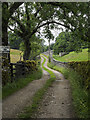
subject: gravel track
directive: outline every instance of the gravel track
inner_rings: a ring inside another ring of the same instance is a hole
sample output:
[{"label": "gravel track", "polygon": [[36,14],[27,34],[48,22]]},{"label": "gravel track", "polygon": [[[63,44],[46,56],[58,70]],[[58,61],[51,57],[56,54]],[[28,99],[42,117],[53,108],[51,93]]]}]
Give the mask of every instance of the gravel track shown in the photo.
[{"label": "gravel track", "polygon": [[63,75],[59,72],[51,69],[47,67],[47,63],[48,61],[46,57],[45,56],[46,61],[44,65],[44,67],[45,67],[50,70],[53,71],[54,75],[55,73],[56,79],[56,80],[48,90],[44,97],[43,101],[41,103],[39,108],[38,109],[37,113],[34,113],[36,114],[32,117],[39,118],[75,118],[75,114],[73,108],[72,103],[71,90],[69,81],[65,79]]},{"label": "gravel track", "polygon": [[[45,56],[46,61],[44,65],[47,69],[52,70],[56,77],[56,80],[48,90],[44,96],[44,98],[41,103],[39,107],[37,112],[33,115],[33,118],[74,118],[75,116],[73,109],[72,103],[71,90],[69,81],[65,79],[63,75],[59,72],[51,69],[47,67],[47,63],[48,61],[46,57]],[[46,80],[50,78],[50,76],[42,67],[43,73],[43,77],[41,79],[32,81],[32,82],[27,85],[27,86],[20,90],[3,100],[2,107],[2,114],[3,118],[17,118],[19,113],[23,112],[24,108],[31,105],[32,103],[32,99],[37,90],[39,90],[46,82]],[[43,57],[41,60],[41,64],[43,61]]]},{"label": "gravel track", "polygon": [[[45,84],[47,79],[49,79],[50,75],[49,77],[49,73],[44,70],[43,71],[43,77],[41,79],[32,81],[32,82],[27,85],[27,86],[20,90],[8,97],[4,100],[3,99],[2,106],[2,117],[5,118],[17,118],[19,113],[23,112],[23,109],[28,106],[32,104],[32,99],[34,95],[36,92],[37,91]],[[43,58],[42,57],[41,63],[43,62]]]}]

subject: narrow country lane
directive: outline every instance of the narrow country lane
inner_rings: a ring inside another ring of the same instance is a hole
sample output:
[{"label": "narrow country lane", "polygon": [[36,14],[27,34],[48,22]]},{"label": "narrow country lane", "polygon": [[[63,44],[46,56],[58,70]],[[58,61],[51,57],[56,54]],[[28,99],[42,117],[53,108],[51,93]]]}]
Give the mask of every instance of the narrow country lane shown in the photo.
[{"label": "narrow country lane", "polygon": [[[71,93],[70,85],[68,80],[64,79],[64,77],[61,73],[51,69],[47,67],[47,63],[48,61],[46,57],[45,56],[46,61],[44,65],[44,67],[45,67],[50,70],[55,74],[56,78],[56,80],[48,90],[44,96],[44,98],[40,104],[40,107],[39,107],[37,112],[32,116],[35,118],[73,118],[74,116],[73,108],[72,104]],[[31,105],[32,103],[32,99],[34,95],[46,82],[46,80],[50,78],[49,73],[47,73],[42,67],[43,73],[43,77],[41,79],[32,81],[32,82],[27,85],[27,86],[20,90],[3,100],[2,109],[2,114],[3,118],[17,118],[20,113],[24,111],[24,108]],[[41,57],[41,65],[43,62],[43,57]]]},{"label": "narrow country lane", "polygon": [[[5,118],[17,118],[19,113],[23,112],[23,109],[28,106],[32,104],[32,98],[38,89],[39,90],[44,85],[47,79],[49,79],[50,75],[49,77],[49,73],[47,73],[44,69],[43,72],[43,77],[41,79],[32,81],[32,82],[27,85],[27,86],[20,90],[8,97],[4,100],[3,99],[2,108],[2,117]],[[41,63],[43,62],[43,58],[42,57]]]},{"label": "narrow country lane", "polygon": [[75,116],[72,104],[72,100],[71,93],[70,85],[69,81],[65,79],[63,75],[61,73],[51,69],[47,67],[47,63],[48,61],[46,57],[44,56],[43,56],[46,60],[45,65],[44,63],[44,67],[45,67],[50,70],[53,71],[54,75],[55,73],[56,79],[56,80],[51,87],[50,87],[45,95],[43,100],[38,109],[37,113],[34,113],[36,114],[32,117],[39,118],[74,118]]}]

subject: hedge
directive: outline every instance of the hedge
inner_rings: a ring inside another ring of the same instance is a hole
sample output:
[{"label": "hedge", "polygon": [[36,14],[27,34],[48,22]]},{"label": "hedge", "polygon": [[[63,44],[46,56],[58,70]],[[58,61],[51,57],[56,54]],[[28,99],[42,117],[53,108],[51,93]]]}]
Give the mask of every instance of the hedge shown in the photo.
[{"label": "hedge", "polygon": [[[0,60],[0,64],[2,67],[2,84],[3,86],[10,82],[11,82],[11,75],[10,64],[7,58],[3,57],[1,57]],[[24,65],[25,74],[28,74],[32,72],[37,70],[38,69],[36,61],[32,60],[29,60],[25,61],[19,61],[16,63],[20,63]],[[16,75],[17,73],[20,74],[20,71],[23,71],[19,69],[17,70],[16,68]],[[16,65],[18,66],[18,64]],[[20,67],[16,67],[18,68]],[[20,76],[20,75],[19,74],[19,76]]]},{"label": "hedge", "polygon": [[6,83],[11,81],[11,77],[10,68],[9,60],[7,58],[3,57],[1,57],[0,63],[2,67],[2,85],[5,85]]},{"label": "hedge", "polygon": [[90,83],[90,61],[83,61],[81,62],[69,62],[68,65],[81,75],[82,79],[82,81],[80,81],[82,87],[85,87],[86,89],[90,89],[90,85],[89,87]]},{"label": "hedge", "polygon": [[23,64],[26,69],[26,72],[29,73],[33,71],[36,71],[38,69],[36,61],[32,60],[27,60],[25,61],[20,61],[16,62],[19,63]]}]

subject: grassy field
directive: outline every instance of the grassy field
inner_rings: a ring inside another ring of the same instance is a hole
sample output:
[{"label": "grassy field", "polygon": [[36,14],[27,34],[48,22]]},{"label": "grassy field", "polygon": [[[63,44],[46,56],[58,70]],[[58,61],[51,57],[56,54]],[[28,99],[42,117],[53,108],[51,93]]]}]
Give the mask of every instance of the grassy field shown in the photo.
[{"label": "grassy field", "polygon": [[83,49],[82,52],[77,53],[75,52],[70,52],[70,53],[66,55],[61,57],[58,55],[53,55],[53,58],[59,61],[65,62],[78,61],[86,61],[90,60],[89,54],[90,54],[89,52],[88,54],[88,49]]},{"label": "grassy field", "polygon": [[[10,53],[11,63],[15,63],[20,60],[20,54],[22,51],[13,49],[10,49]],[[24,53],[21,54],[22,56],[23,54]],[[23,60],[23,56],[22,59],[21,60]]]}]

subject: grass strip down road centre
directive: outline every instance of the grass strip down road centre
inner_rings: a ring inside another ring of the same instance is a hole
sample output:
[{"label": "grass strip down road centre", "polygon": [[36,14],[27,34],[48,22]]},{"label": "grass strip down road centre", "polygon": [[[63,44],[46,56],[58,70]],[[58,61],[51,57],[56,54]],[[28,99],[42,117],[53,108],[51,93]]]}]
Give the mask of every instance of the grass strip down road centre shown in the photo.
[{"label": "grass strip down road centre", "polygon": [[40,104],[41,100],[42,100],[44,95],[47,90],[52,84],[55,80],[56,78],[56,77],[53,72],[44,67],[44,65],[46,61],[47,60],[43,57],[44,60],[42,64],[43,69],[47,71],[50,75],[50,77],[46,82],[44,86],[36,92],[32,100],[32,105],[28,107],[26,107],[24,113],[21,113],[19,116],[19,118],[32,118],[32,116],[37,110]]}]

